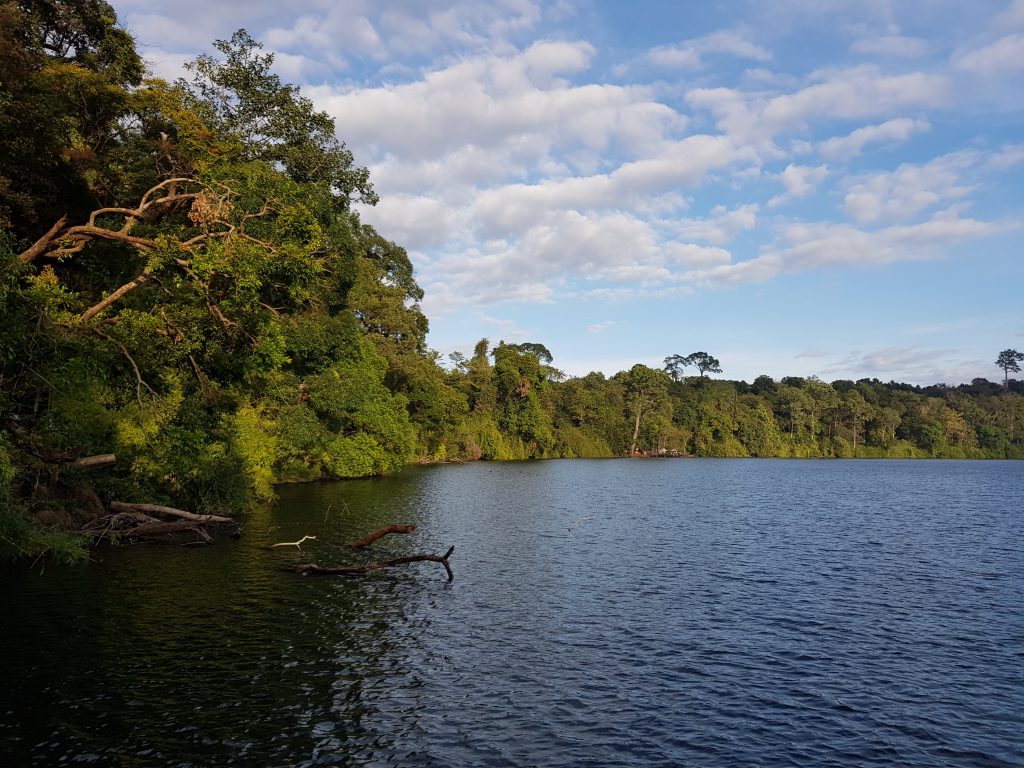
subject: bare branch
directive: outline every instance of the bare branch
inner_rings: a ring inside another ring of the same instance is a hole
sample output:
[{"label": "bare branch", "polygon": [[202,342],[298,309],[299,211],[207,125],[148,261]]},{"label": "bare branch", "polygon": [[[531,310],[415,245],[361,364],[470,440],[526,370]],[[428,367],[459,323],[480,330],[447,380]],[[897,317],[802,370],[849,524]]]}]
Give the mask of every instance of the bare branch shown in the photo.
[{"label": "bare branch", "polygon": [[102,300],[85,311],[79,318],[79,322],[86,322],[117,301],[131,291],[143,285],[150,280],[152,273],[152,269],[147,267],[141,274],[132,280],[118,288]]},{"label": "bare branch", "polygon": [[389,534],[408,534],[413,532],[416,528],[415,524],[402,525],[398,524],[394,524],[378,530],[359,540],[350,544],[349,548],[356,549],[367,547],[371,545],[380,538]]},{"label": "bare branch", "polygon": [[301,539],[293,542],[283,542],[272,544],[269,548],[288,546],[294,546],[301,549],[301,544],[308,540],[316,540],[317,536],[304,535]]},{"label": "bare branch", "polygon": [[66,225],[67,217],[63,216],[54,224],[48,232],[41,237],[31,246],[19,255],[19,261],[23,263],[27,263],[32,261],[46,250],[56,234],[59,231]]},{"label": "bare branch", "polygon": [[141,389],[144,385],[148,391],[156,398],[157,394],[142,378],[138,366],[132,357],[125,345],[99,329],[91,328],[92,332],[110,341],[116,345],[122,354],[129,362],[134,372],[136,379],[136,395],[138,404],[141,412],[143,410],[143,406],[141,394]]},{"label": "bare branch", "polygon": [[[42,256],[48,255],[56,257],[65,256],[81,251],[87,243],[97,238],[123,242],[141,250],[151,250],[156,246],[152,240],[131,236],[129,232],[134,223],[142,219],[151,208],[195,200],[200,193],[178,193],[179,184],[196,183],[192,178],[176,178],[166,180],[150,188],[142,197],[137,208],[113,207],[97,209],[90,214],[87,224],[67,227],[67,216],[63,217],[45,234],[30,247],[19,255],[19,262],[28,263]],[[96,225],[97,219],[109,215],[125,216],[125,221],[119,231]],[[154,197],[162,192],[162,196]]]}]

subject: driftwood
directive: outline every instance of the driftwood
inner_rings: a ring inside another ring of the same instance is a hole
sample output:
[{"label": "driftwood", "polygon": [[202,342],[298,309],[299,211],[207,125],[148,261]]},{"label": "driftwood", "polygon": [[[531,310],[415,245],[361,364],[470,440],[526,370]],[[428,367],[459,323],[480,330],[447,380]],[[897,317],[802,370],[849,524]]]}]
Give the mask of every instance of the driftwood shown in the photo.
[{"label": "driftwood", "polygon": [[135,503],[129,503],[118,501],[111,501],[109,506],[113,510],[119,512],[134,512],[146,514],[160,514],[198,523],[223,523],[230,524],[235,522],[232,518],[223,516],[209,514],[201,515],[183,510],[153,504]]},{"label": "driftwood", "polygon": [[394,524],[380,529],[357,541],[350,544],[349,548],[358,549],[370,546],[381,537],[390,534],[408,534],[413,532],[416,528],[415,524],[402,525],[398,524]]},{"label": "driftwood", "polygon": [[174,534],[190,531],[194,532],[198,537],[207,543],[211,543],[212,539],[205,529],[204,524],[192,521],[183,520],[171,522],[157,521],[150,523],[146,523],[130,530],[124,531],[121,535],[128,537],[150,537]]},{"label": "driftwood", "polygon": [[403,557],[361,565],[326,567],[315,564],[306,564],[284,569],[286,571],[302,574],[317,575],[358,575],[389,567],[424,561],[439,562],[444,566],[448,576],[448,582],[453,581],[454,576],[448,561],[455,549],[452,545],[444,555],[424,554]]},{"label": "driftwood", "polygon": [[272,544],[267,548],[271,548],[287,546],[294,546],[301,549],[301,544],[308,540],[316,540],[316,536],[305,535],[300,539],[293,542],[283,542]]}]

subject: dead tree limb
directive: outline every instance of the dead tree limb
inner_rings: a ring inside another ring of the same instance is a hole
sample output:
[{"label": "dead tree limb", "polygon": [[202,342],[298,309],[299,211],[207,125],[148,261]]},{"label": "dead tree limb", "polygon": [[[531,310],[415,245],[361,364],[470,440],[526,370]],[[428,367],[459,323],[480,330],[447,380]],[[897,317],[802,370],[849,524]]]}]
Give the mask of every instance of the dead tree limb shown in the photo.
[{"label": "dead tree limb", "polygon": [[349,547],[355,549],[365,548],[371,545],[380,538],[389,534],[409,534],[416,530],[416,524],[400,525],[402,524],[394,524],[380,529],[357,541],[350,544]]},{"label": "dead tree limb", "polygon": [[201,515],[186,511],[159,505],[140,503],[129,503],[118,501],[111,501],[109,506],[113,510],[119,512],[137,512],[145,514],[160,514],[198,523],[223,523],[230,524],[235,522],[232,518],[223,516],[209,514]]},{"label": "dead tree limb", "polygon": [[94,469],[116,465],[116,454],[102,454],[92,456],[84,457],[77,459],[74,463],[75,467],[83,469]]},{"label": "dead tree limb", "polygon": [[301,544],[308,540],[316,540],[316,536],[305,535],[300,539],[293,542],[283,542],[272,544],[267,548],[271,548],[287,546],[294,546],[301,549]]},{"label": "dead tree limb", "polygon": [[448,561],[454,550],[452,545],[444,555],[428,554],[415,555],[354,566],[344,566],[326,567],[315,564],[306,564],[284,569],[286,571],[302,574],[317,575],[359,575],[389,567],[424,561],[439,562],[444,566],[448,576],[448,582],[453,581],[454,576]]},{"label": "dead tree limb", "polygon": [[192,521],[182,520],[183,521],[166,522],[160,521],[149,523],[121,532],[121,536],[133,538],[145,538],[175,534],[189,531],[193,532],[201,539],[207,543],[211,543],[212,539],[205,529],[204,524]]}]

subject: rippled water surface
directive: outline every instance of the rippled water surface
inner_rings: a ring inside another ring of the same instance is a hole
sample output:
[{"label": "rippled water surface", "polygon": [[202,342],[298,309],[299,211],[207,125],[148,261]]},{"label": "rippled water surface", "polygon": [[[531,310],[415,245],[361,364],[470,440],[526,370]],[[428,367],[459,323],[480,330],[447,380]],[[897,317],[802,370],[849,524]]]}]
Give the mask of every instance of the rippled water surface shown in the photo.
[{"label": "rippled water surface", "polygon": [[[86,568],[3,573],[0,678],[0,765],[251,766],[360,765],[461,766],[1024,766],[1024,462],[607,460],[422,467],[388,479],[282,488],[278,505],[253,514],[238,541],[225,539],[208,548],[137,544],[104,551]],[[296,563],[344,564],[420,552],[441,552],[455,544],[453,584],[437,563],[422,563],[355,578],[297,576],[278,569]],[[390,522],[415,522],[415,535],[382,539],[370,552],[352,553],[344,544]],[[316,534],[303,551],[264,546]]]}]

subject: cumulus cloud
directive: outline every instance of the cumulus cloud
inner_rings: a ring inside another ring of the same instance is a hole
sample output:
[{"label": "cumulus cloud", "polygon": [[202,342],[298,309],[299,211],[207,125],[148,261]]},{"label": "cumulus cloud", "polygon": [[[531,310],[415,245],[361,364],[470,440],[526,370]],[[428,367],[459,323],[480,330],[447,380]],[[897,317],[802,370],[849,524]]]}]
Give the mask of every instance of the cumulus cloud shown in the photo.
[{"label": "cumulus cloud", "polygon": [[713,207],[710,218],[689,218],[681,220],[675,227],[682,238],[705,241],[717,245],[728,243],[739,234],[755,227],[758,219],[759,203],[748,203],[729,210],[723,205]]},{"label": "cumulus cloud", "polygon": [[847,224],[825,223],[793,223],[784,228],[784,238],[789,244],[775,252],[784,259],[787,269],[797,271],[815,268],[842,266],[877,266],[898,261],[932,259],[944,256],[949,246],[959,241],[995,234],[1002,228],[999,224],[959,216],[956,209],[945,209],[924,222],[905,225],[895,225],[874,230],[866,229]]},{"label": "cumulus cloud", "polygon": [[790,164],[778,175],[785,188],[785,192],[770,199],[767,203],[768,207],[776,207],[792,200],[805,198],[814,192],[818,184],[824,180],[829,174],[829,169],[827,165],[813,167]]},{"label": "cumulus cloud", "polygon": [[770,61],[773,57],[770,51],[750,41],[747,35],[735,30],[724,30],[690,40],[678,45],[661,46],[651,49],[644,57],[646,61],[659,67],[689,69],[701,67],[704,63],[703,57],[709,54],[725,54],[740,58],[764,62]]},{"label": "cumulus cloud", "polygon": [[882,123],[858,128],[846,136],[830,138],[819,145],[819,150],[823,157],[840,161],[846,161],[861,154],[865,146],[876,143],[893,143],[905,141],[915,134],[930,130],[929,121],[922,119],[896,118]]},{"label": "cumulus cloud", "polygon": [[893,171],[862,175],[849,180],[850,188],[845,197],[844,206],[847,213],[861,223],[873,223],[883,220],[905,220],[930,207],[967,196],[972,188],[961,183],[960,178],[965,171],[979,162],[979,153],[972,151],[963,151],[940,157],[924,165],[903,164]]},{"label": "cumulus cloud", "polygon": [[851,46],[850,50],[854,53],[872,56],[881,56],[911,58],[917,58],[926,55],[929,51],[929,45],[926,40],[902,35],[883,35],[881,36],[864,37],[855,41]]},{"label": "cumulus cloud", "polygon": [[[1021,144],[943,154],[924,145],[932,122],[943,123],[953,102],[953,77],[1011,71],[1020,59],[1014,13],[1024,17],[1020,0],[988,27],[989,42],[962,49],[951,60],[961,73],[926,68],[930,42],[902,35],[888,2],[784,0],[802,11],[772,13],[804,20],[838,12],[852,52],[876,63],[799,72],[774,61],[763,26],[717,30],[673,45],[657,47],[619,69],[596,44],[544,25],[572,9],[530,0],[337,0],[297,0],[286,8],[263,0],[182,1],[159,7],[142,0],[118,0],[121,16],[153,46],[145,50],[158,74],[171,75],[210,38],[230,36],[240,18],[277,53],[277,71],[336,118],[338,132],[371,173],[382,203],[359,211],[361,218],[409,249],[427,294],[423,307],[432,314],[497,302],[545,303],[571,295],[604,302],[681,295],[701,288],[766,281],[780,273],[942,256],[953,243],[994,233],[1000,225],[966,216],[967,206],[990,178],[1024,160]],[[805,201],[820,193],[840,196],[848,223],[800,221]],[[871,171],[869,148],[911,141],[921,162]],[[843,164],[860,156],[858,175],[843,178]],[[518,329],[495,326],[509,338]]]},{"label": "cumulus cloud", "polygon": [[1014,34],[1005,36],[990,44],[977,48],[959,51],[953,58],[953,62],[959,69],[983,76],[1024,70],[1024,34]]},{"label": "cumulus cloud", "polygon": [[885,75],[875,66],[866,65],[850,69],[816,72],[812,78],[812,83],[796,91],[768,97],[727,88],[696,88],[687,94],[687,101],[695,107],[707,109],[717,118],[719,128],[748,142],[762,141],[787,130],[799,129],[816,120],[849,120],[868,119],[916,107],[934,107],[950,102],[952,90],[948,79],[941,75],[924,72],[893,75]]},{"label": "cumulus cloud", "polygon": [[389,154],[404,161],[440,156],[471,146],[537,158],[555,150],[567,152],[577,148],[600,155],[612,147],[628,152],[651,151],[686,124],[685,118],[653,98],[649,87],[602,84],[570,85],[561,77],[586,70],[596,50],[584,42],[539,42],[511,56],[477,56],[429,71],[414,82],[355,89],[324,86],[309,89],[310,95],[336,119],[340,131],[352,145],[375,157]]}]

